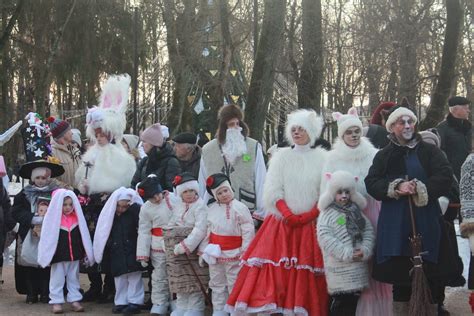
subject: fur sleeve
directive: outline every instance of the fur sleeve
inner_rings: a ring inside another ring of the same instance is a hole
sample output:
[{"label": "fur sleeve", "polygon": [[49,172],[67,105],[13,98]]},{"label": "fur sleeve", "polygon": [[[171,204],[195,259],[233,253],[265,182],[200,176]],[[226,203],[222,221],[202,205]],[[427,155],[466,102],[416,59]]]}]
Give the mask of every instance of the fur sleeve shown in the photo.
[{"label": "fur sleeve", "polygon": [[270,161],[268,171],[265,180],[263,191],[263,198],[264,206],[267,212],[274,214],[279,214],[276,208],[276,201],[284,198],[284,193],[283,180],[280,172],[280,168],[284,168],[283,163],[282,153],[286,150],[292,150],[290,149],[286,149],[278,152],[274,156]]},{"label": "fur sleeve", "polygon": [[352,247],[347,247],[335,236],[334,231],[334,227],[330,223],[335,221],[331,211],[327,209],[328,210],[323,211],[318,219],[317,228],[317,236],[319,244],[322,249],[324,253],[344,262],[351,262],[353,255],[353,251]]}]

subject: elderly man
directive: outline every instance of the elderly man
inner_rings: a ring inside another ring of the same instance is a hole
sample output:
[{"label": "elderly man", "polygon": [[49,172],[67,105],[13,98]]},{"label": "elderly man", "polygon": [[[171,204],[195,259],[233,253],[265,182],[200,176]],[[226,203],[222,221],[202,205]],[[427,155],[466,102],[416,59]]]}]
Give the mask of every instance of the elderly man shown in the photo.
[{"label": "elderly man", "polygon": [[206,201],[209,197],[206,190],[206,180],[209,175],[216,173],[224,173],[229,177],[237,199],[247,205],[252,213],[253,217],[258,220],[263,220],[265,216],[262,199],[263,187],[266,173],[266,169],[261,145],[255,140],[248,137],[249,131],[247,126],[243,121],[243,114],[240,108],[235,105],[226,105],[220,108],[218,116],[219,123],[216,138],[205,145],[202,149],[202,154],[199,174],[200,194]]},{"label": "elderly man", "polygon": [[376,154],[365,181],[368,193],[376,199],[382,201],[380,215],[378,220],[377,239],[373,276],[377,281],[393,284],[393,315],[408,315],[408,303],[412,292],[410,272],[413,266],[411,259],[413,255],[409,240],[412,235],[410,212],[410,203],[413,207],[417,231],[422,237],[422,250],[423,266],[428,279],[432,297],[429,314],[436,315],[440,296],[439,289],[453,269],[451,259],[448,254],[446,233],[437,199],[441,196],[447,195],[453,178],[451,168],[444,154],[436,146],[423,142],[415,129],[417,118],[413,112],[407,108],[398,106],[393,108],[386,122],[390,143]]},{"label": "elderly man", "polygon": [[73,135],[70,124],[66,121],[54,117],[50,117],[48,120],[51,134],[53,139],[51,140],[52,155],[60,160],[61,163],[65,170],[64,174],[57,179],[72,188],[75,184],[75,174],[81,163],[81,154],[79,149],[73,145]]},{"label": "elderly man", "polygon": [[201,155],[201,150],[197,143],[197,136],[191,133],[184,132],[177,135],[173,138],[175,154],[180,164],[182,172],[189,172],[197,179],[199,175],[199,171]]}]

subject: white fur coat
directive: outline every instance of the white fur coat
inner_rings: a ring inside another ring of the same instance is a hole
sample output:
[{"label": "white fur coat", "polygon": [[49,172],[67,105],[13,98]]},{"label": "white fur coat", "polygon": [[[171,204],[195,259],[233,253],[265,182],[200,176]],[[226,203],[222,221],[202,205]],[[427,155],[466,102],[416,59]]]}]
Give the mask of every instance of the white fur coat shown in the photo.
[{"label": "white fur coat", "polygon": [[322,177],[321,182],[321,192],[326,191],[327,182],[327,178],[324,176],[327,172],[332,173],[339,170],[350,172],[353,175],[358,177],[356,190],[365,197],[368,195],[365,186],[364,180],[372,163],[374,157],[377,152],[377,150],[366,137],[362,137],[359,147],[351,148],[344,143],[342,139],[337,138],[333,146],[333,149],[327,153],[327,158],[321,173]]},{"label": "white fur coat", "polygon": [[280,149],[270,161],[268,172],[265,180],[263,197],[267,214],[273,214],[279,217],[281,216],[275,205],[279,199],[284,199],[291,210],[295,214],[300,214],[308,211],[315,206],[319,198],[320,192],[321,171],[324,164],[327,152],[323,149],[318,148],[314,149],[301,150],[290,148]]},{"label": "white fur coat", "polygon": [[110,144],[103,146],[95,145],[89,148],[82,159],[83,162],[76,172],[75,178],[77,186],[81,187],[81,181],[85,180],[86,170],[84,163],[89,162],[93,165],[88,170],[87,180],[88,194],[106,192],[112,192],[121,187],[129,187],[134,174],[136,170],[136,164],[134,158],[127,152],[119,142],[118,144]]}]

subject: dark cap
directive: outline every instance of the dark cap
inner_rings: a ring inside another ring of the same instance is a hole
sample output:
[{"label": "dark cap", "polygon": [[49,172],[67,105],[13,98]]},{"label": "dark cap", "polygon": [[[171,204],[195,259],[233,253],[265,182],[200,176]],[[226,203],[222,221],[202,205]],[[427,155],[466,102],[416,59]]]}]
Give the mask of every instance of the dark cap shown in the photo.
[{"label": "dark cap", "polygon": [[144,180],[138,185],[137,191],[141,197],[145,200],[152,198],[155,194],[160,193],[163,191],[158,177],[156,175],[152,174],[151,174]]},{"label": "dark cap", "polygon": [[211,196],[213,196],[212,189],[215,189],[220,186],[223,182],[228,181],[230,185],[230,180],[225,174],[219,173],[217,173],[210,176],[206,179],[206,188],[208,192]]},{"label": "dark cap", "polygon": [[468,99],[464,97],[458,96],[456,96],[449,99],[448,102],[449,107],[455,106],[458,105],[466,105],[471,103],[472,102]]},{"label": "dark cap", "polygon": [[173,138],[173,140],[175,143],[179,143],[184,144],[182,143],[192,144],[196,144],[197,140],[197,136],[192,133],[185,132],[177,135]]}]

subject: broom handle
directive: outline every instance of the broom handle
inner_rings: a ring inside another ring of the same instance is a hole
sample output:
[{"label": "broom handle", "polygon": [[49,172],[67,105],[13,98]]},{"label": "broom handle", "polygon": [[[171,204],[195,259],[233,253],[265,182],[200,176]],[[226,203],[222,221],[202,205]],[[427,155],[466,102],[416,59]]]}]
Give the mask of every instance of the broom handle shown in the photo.
[{"label": "broom handle", "polygon": [[[408,202],[410,211],[411,223],[412,225],[413,237],[416,237],[417,235],[416,227],[415,222],[415,218],[413,208],[411,195],[408,195],[407,198],[408,198]],[[409,181],[408,175],[406,175],[405,178],[406,181]]]},{"label": "broom handle", "polygon": [[209,296],[204,286],[200,280],[200,279],[196,271],[188,254],[186,252],[185,254],[186,258],[193,273],[197,280],[202,293],[204,296],[206,303],[208,303],[209,306],[212,306],[212,302],[209,298]]}]

